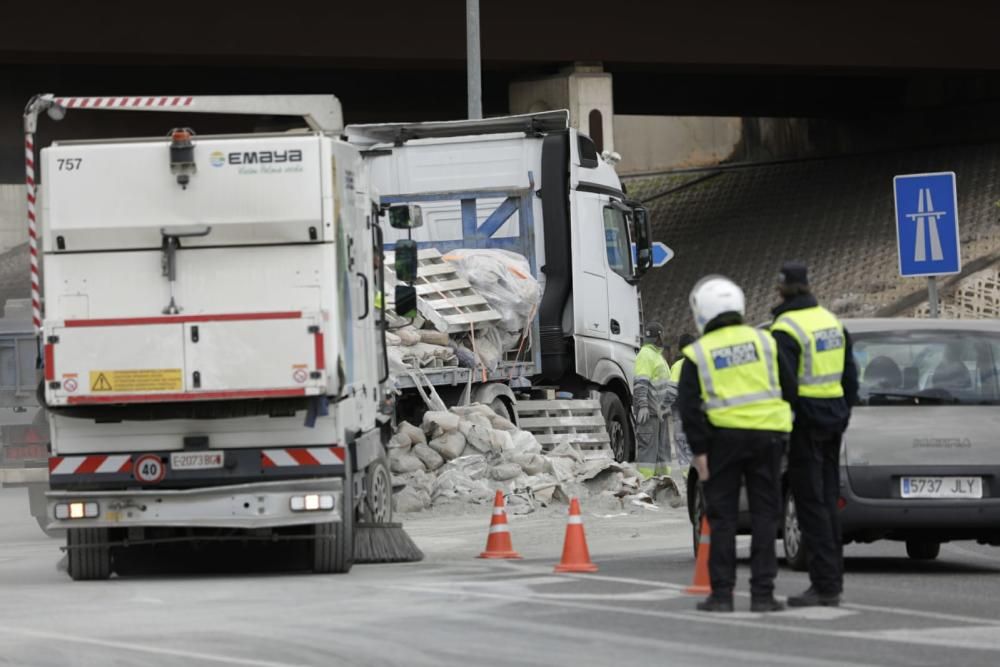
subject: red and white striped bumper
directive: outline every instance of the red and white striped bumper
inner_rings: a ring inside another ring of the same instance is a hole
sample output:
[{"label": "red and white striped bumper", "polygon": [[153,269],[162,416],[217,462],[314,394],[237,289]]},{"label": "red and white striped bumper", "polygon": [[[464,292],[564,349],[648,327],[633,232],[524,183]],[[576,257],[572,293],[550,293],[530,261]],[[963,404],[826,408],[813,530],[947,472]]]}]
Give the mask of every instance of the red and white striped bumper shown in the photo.
[{"label": "red and white striped bumper", "polygon": [[[49,482],[53,489],[72,489],[85,485],[107,489],[133,487],[137,484],[145,488],[190,488],[204,485],[248,483],[258,480],[292,479],[311,477],[341,476],[348,456],[344,446],[304,446],[260,449],[256,448],[217,450],[224,452],[224,464],[219,467],[192,469],[173,469],[171,455],[178,452],[166,451],[104,455],[54,456],[49,459]],[[159,458],[165,473],[156,480],[143,480],[136,477],[135,468],[140,461],[151,456]]]},{"label": "red and white striped bumper", "polygon": [[130,472],[132,465],[132,455],[89,455],[83,456],[49,457],[49,475],[119,474]]},{"label": "red and white striped bumper", "polygon": [[301,466],[317,466],[342,465],[346,458],[346,450],[342,447],[311,447],[307,448],[290,448],[268,449],[261,451],[261,468],[287,468]]}]

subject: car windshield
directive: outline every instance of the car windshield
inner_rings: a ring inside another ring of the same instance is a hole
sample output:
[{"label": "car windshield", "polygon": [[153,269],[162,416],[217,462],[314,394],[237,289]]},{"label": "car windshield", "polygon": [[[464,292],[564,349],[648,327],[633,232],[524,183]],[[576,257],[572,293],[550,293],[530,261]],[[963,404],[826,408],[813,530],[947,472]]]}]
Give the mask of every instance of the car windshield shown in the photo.
[{"label": "car windshield", "polygon": [[913,331],[854,332],[854,353],[860,375],[860,398],[863,403],[888,405],[901,404],[995,404],[1000,402],[1000,387],[997,382],[1000,371],[1000,335],[974,331],[942,331],[921,330]]}]

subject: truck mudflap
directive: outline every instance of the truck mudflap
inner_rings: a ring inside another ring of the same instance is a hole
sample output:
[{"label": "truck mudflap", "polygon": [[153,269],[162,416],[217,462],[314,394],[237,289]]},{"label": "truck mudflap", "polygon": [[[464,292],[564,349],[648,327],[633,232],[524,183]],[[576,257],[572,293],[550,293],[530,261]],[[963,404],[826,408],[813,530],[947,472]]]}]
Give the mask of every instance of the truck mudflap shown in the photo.
[{"label": "truck mudflap", "polygon": [[48,522],[46,529],[157,527],[256,529],[338,522],[342,520],[344,485],[343,477],[315,478],[181,489],[102,491],[87,491],[53,490],[46,493]]},{"label": "truck mudflap", "polygon": [[108,490],[119,491],[137,487],[143,489],[179,489],[216,485],[245,484],[259,481],[292,480],[307,477],[343,477],[348,450],[340,445],[322,446],[168,451],[114,454],[93,454],[69,456],[54,456],[49,459],[49,482],[52,490]]}]

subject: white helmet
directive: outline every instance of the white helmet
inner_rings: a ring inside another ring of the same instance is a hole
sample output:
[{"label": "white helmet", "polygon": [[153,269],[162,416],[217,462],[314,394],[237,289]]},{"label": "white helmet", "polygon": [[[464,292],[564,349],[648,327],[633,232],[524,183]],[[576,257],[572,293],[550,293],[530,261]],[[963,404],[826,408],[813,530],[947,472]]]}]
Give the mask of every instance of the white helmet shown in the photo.
[{"label": "white helmet", "polygon": [[703,334],[706,325],[721,314],[731,312],[736,312],[742,316],[745,312],[745,297],[741,288],[732,281],[722,275],[710,275],[701,279],[691,291],[689,299],[694,319],[699,332]]}]

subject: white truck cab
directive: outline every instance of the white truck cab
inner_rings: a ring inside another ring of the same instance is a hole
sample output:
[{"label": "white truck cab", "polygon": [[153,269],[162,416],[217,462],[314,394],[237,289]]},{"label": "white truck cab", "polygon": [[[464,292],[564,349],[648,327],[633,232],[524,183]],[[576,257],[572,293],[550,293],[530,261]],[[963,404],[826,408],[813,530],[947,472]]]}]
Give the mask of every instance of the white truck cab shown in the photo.
[{"label": "white truck cab", "polygon": [[[642,206],[629,200],[612,165],[601,156],[590,139],[569,126],[567,111],[550,112],[472,121],[347,126],[346,135],[353,144],[361,146],[383,205],[415,204],[422,209],[424,225],[411,231],[386,230],[386,247],[410,234],[421,248],[432,247],[444,252],[456,248],[489,248],[513,250],[525,256],[544,290],[532,336],[534,344],[526,363],[503,365],[491,375],[470,374],[480,397],[496,395],[496,384],[509,383],[511,378],[528,378],[534,385],[554,387],[584,398],[598,391],[614,454],[624,460],[634,453],[630,414],[633,365],[642,340],[638,280],[650,266],[650,243],[646,213]],[[428,379],[442,385],[462,385],[470,378],[447,370],[427,373]]]}]

